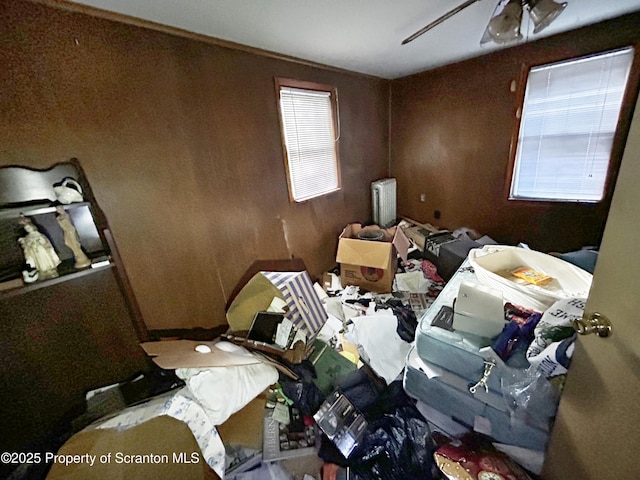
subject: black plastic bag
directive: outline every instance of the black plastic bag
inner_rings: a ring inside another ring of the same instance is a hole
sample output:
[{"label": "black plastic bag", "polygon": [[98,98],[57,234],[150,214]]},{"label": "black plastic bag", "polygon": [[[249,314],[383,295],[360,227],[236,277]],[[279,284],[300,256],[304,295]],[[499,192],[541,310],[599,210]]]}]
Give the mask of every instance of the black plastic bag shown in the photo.
[{"label": "black plastic bag", "polygon": [[415,405],[415,401],[404,392],[401,382],[395,381],[384,390],[379,399],[368,411],[369,428],[360,445],[351,457],[349,465],[361,480],[430,480],[434,478],[435,464],[433,458],[435,447],[432,440],[430,427]]},{"label": "black plastic bag", "polygon": [[400,407],[394,411],[383,415],[371,424],[361,446],[356,451],[354,456],[356,460],[350,465],[354,472],[363,480],[397,479],[408,480],[428,480],[433,478],[433,471],[434,462],[432,457],[434,449],[431,444],[431,432],[427,423],[413,407]]},{"label": "black plastic bag", "polygon": [[433,454],[435,447],[428,424],[415,405],[415,401],[406,395],[399,380],[381,391],[374,402],[368,400],[365,407],[358,407],[356,398],[352,398],[348,395],[358,390],[347,389],[344,393],[366,417],[369,425],[360,443],[348,459],[344,458],[324,435],[322,439],[319,455],[323,460],[345,467],[349,467],[359,480],[433,480],[436,469]]}]

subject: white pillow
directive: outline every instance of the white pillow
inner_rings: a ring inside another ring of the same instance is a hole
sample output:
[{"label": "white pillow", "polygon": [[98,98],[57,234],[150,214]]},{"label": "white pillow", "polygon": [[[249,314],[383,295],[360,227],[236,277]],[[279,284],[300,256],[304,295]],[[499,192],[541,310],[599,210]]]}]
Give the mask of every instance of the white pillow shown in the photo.
[{"label": "white pillow", "polygon": [[[184,380],[193,397],[200,403],[215,426],[223,423],[234,413],[241,409],[267,388],[278,381],[278,372],[275,367],[261,362],[255,364],[238,366],[176,369],[176,375]],[[215,344],[223,350],[236,354],[255,357],[252,353],[242,347],[226,342]]]}]

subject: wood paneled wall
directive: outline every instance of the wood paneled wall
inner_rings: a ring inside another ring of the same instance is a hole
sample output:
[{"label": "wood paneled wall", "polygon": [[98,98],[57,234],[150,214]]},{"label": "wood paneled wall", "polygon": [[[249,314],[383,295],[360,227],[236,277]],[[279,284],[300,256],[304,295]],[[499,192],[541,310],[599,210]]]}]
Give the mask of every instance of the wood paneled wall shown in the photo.
[{"label": "wood paneled wall", "polygon": [[[391,173],[398,178],[398,212],[417,220],[449,228],[471,227],[501,242],[512,244],[522,241],[541,251],[567,251],[599,243],[609,207],[612,189],[601,204],[561,204],[508,201],[507,178],[509,171],[509,156],[516,125],[516,112],[519,107],[526,77],[526,65],[541,64],[638,43],[640,39],[640,13],[489,54],[478,58],[392,81],[391,108]],[[621,120],[621,132],[627,132],[637,92],[640,64],[636,55],[635,69],[630,82],[631,87]],[[619,164],[626,135],[620,135],[614,147],[613,162]],[[426,194],[426,201],[420,202],[420,193]],[[442,214],[439,219],[433,214],[436,210]],[[516,88],[512,93],[511,85],[514,80]]]},{"label": "wood paneled wall", "polygon": [[[0,164],[20,164],[40,168],[77,156],[108,218],[147,326],[153,330],[224,325],[224,303],[246,269],[256,260],[302,258],[314,277],[334,265],[337,236],[346,223],[370,219],[370,182],[388,175],[388,81],[255,54],[27,1],[6,0],[0,6]],[[340,192],[301,204],[289,203],[280,136],[274,82],[275,75],[335,85],[339,91],[341,132],[340,149],[343,187]]]},{"label": "wood paneled wall", "polygon": [[[245,270],[256,260],[302,258],[314,277],[333,266],[337,236],[346,223],[370,219],[370,181],[392,174],[399,179],[398,213],[453,229],[465,225],[507,243],[523,241],[540,250],[568,250],[599,242],[611,195],[598,205],[526,204],[506,201],[505,180],[524,63],[543,63],[639,42],[637,14],[390,82],[258,54],[24,0],[8,0],[0,3],[0,164],[21,164],[40,168],[77,156],[109,221],[148,328],[170,329],[224,325],[224,305]],[[335,85],[339,90],[341,129],[340,147],[343,188],[340,192],[302,204],[289,203],[283,163],[274,84],[275,75]],[[632,101],[625,110],[623,124],[630,118]],[[614,156],[619,159],[624,142],[621,138]],[[520,83],[516,92],[509,91],[513,79]]]}]

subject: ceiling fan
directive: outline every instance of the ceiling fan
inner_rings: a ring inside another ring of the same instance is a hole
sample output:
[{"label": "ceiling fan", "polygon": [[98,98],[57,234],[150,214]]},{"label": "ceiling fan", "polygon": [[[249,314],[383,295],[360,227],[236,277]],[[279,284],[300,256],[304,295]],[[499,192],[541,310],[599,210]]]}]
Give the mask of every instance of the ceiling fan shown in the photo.
[{"label": "ceiling fan", "polygon": [[[522,38],[520,31],[524,7],[526,7],[534,24],[533,34],[538,33],[548,26],[567,6],[568,2],[559,3],[553,0],[500,0],[487,26],[480,43],[492,41],[503,44],[518,40]],[[402,41],[402,45],[410,42],[480,0],[468,0],[446,13]]]}]

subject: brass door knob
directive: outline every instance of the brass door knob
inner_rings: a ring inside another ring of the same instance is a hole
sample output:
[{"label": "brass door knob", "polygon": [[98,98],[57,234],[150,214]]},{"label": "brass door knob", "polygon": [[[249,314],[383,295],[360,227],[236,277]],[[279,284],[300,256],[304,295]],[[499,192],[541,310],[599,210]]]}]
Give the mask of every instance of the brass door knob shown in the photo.
[{"label": "brass door knob", "polygon": [[612,333],[612,325],[607,317],[595,311],[593,314],[583,316],[581,319],[573,321],[573,327],[579,335],[586,335],[594,333],[601,337],[609,337]]}]

